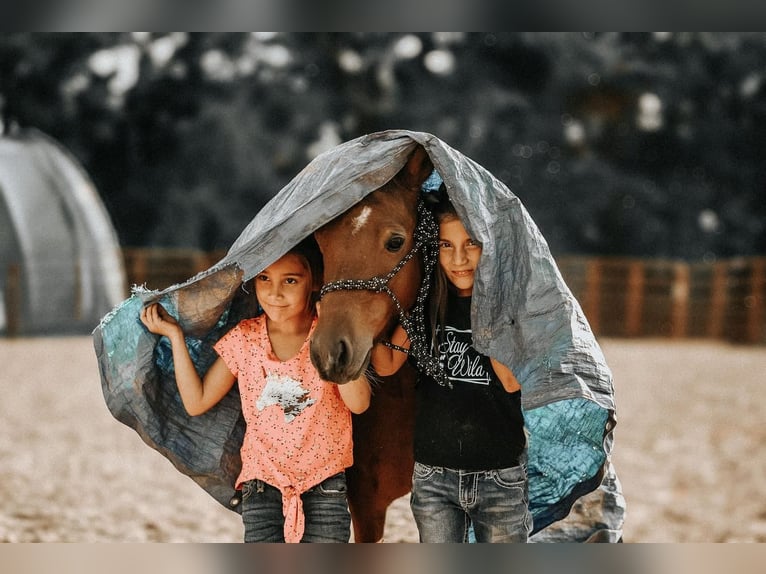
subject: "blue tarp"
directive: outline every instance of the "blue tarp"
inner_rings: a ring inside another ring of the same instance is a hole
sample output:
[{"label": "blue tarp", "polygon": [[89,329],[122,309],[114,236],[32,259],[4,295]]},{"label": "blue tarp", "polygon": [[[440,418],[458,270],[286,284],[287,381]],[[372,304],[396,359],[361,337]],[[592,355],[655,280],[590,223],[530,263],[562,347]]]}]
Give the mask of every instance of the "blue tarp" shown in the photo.
[{"label": "blue tarp", "polygon": [[612,540],[621,537],[624,506],[619,484],[609,461],[615,415],[612,375],[580,306],[562,278],[544,238],[518,198],[488,171],[431,134],[395,130],[371,134],[342,144],[315,158],[257,214],[221,261],[186,282],[159,292],[139,291],[103,319],[93,334],[106,402],[114,417],[135,429],[148,444],[163,453],[182,472],[190,476],[220,502],[227,505],[239,466],[238,450],[243,428],[235,389],[220,405],[198,418],[185,415],[156,337],[145,331],[137,316],[143,303],[159,299],[177,315],[185,329],[200,372],[210,363],[213,343],[238,320],[255,312],[245,303],[252,298],[241,292],[242,285],[304,238],[339,215],[397,174],[416,145],[424,146],[469,232],[484,246],[473,295],[472,320],[475,347],[511,367],[521,383],[526,425],[529,432],[530,505],[538,530],[570,514],[569,518],[538,534],[540,538],[579,540],[593,537]]}]

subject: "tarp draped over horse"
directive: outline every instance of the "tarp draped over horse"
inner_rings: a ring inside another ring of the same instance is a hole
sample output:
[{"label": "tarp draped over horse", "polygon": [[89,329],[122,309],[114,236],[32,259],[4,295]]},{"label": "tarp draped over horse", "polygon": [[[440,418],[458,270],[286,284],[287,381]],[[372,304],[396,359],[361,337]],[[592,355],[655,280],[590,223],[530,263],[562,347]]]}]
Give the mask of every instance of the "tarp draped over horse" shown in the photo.
[{"label": "tarp draped over horse", "polygon": [[542,532],[560,530],[551,539],[618,538],[621,534],[624,505],[619,484],[609,463],[615,414],[611,372],[580,307],[563,280],[545,240],[519,199],[487,170],[429,133],[394,130],[364,136],[337,146],[314,159],[257,214],[221,261],[184,283],[158,292],[140,289],[104,318],[93,334],[107,407],[118,420],[135,429],[146,443],[157,450],[225,506],[229,502],[240,463],[239,451],[244,429],[236,388],[218,405],[200,417],[189,417],[184,411],[174,383],[168,342],[148,333],[139,322],[139,311],[146,302],[159,301],[180,320],[199,372],[204,372],[215,357],[212,344],[240,319],[258,312],[252,305],[253,295],[245,292],[245,283],[299,242],[393,178],[418,144],[426,150],[468,232],[484,246],[475,284],[472,309],[473,341],[478,350],[496,358],[513,369],[522,386],[523,407],[529,436],[530,505],[537,531],[566,516],[577,499],[581,517],[574,517],[569,531],[564,521]]}]

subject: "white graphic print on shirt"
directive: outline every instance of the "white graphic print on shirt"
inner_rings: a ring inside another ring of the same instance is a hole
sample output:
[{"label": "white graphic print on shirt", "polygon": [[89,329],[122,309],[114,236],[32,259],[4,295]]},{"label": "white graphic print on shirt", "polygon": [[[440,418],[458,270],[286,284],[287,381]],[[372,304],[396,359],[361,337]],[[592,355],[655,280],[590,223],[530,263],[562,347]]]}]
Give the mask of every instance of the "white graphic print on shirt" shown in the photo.
[{"label": "white graphic print on shirt", "polygon": [[472,330],[462,330],[446,325],[444,342],[440,344],[439,349],[440,364],[451,381],[485,385],[490,385],[490,376],[482,363],[482,356],[472,348]]},{"label": "white graphic print on shirt", "polygon": [[292,422],[305,408],[314,404],[317,400],[308,397],[310,392],[301,386],[301,382],[285,375],[280,375],[269,372],[266,377],[266,384],[259,398],[255,404],[260,412],[268,406],[277,405],[283,409],[286,423]]}]

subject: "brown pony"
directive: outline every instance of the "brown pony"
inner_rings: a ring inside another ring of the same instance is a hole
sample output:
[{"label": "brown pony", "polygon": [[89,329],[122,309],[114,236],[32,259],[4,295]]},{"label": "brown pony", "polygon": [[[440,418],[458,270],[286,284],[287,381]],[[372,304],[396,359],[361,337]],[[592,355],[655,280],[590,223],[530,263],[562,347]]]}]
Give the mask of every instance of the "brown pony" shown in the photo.
[{"label": "brown pony", "polygon": [[[319,318],[311,342],[311,359],[321,376],[326,380],[342,384],[359,376],[367,368],[373,343],[389,335],[398,318],[397,300],[405,311],[414,305],[422,274],[420,256],[416,252],[387,282],[389,293],[357,288],[351,290],[341,287],[349,280],[365,281],[375,277],[385,277],[412,252],[415,243],[414,234],[417,222],[417,204],[421,185],[434,168],[425,150],[418,146],[402,169],[394,178],[314,234],[324,257],[324,285],[342,286],[323,295],[320,305]],[[380,378],[380,384],[375,384],[373,399],[367,412],[354,418],[354,466],[347,472],[349,505],[352,514],[355,542],[376,542],[382,539],[387,507],[391,502],[410,491],[413,465],[414,369],[406,363],[396,375]]]}]

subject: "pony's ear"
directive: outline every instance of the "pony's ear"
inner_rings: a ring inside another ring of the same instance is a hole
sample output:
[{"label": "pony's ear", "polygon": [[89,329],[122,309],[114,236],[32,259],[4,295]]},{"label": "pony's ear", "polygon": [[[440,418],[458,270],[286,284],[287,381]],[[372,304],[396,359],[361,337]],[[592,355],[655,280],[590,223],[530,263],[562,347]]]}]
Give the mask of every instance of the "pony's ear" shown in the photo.
[{"label": "pony's ear", "polygon": [[433,165],[427,153],[423,147],[418,145],[407,160],[407,162],[397,176],[397,181],[403,186],[412,190],[420,190],[420,186],[429,176],[433,170]]}]

